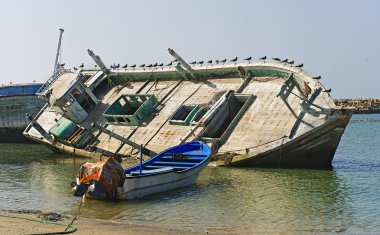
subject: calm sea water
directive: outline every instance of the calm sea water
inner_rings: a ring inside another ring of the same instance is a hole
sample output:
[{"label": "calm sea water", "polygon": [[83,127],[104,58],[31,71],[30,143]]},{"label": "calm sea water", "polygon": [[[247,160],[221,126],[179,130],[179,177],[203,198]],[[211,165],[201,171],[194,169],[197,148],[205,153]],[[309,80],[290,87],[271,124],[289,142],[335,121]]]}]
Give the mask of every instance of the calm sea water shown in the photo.
[{"label": "calm sea water", "polygon": [[[201,174],[196,185],[171,191],[137,200],[113,202],[86,200],[82,206],[81,216],[152,226],[183,229],[199,232],[248,234],[253,233],[323,233],[380,234],[380,119],[380,115],[356,115],[348,126],[335,156],[332,170],[284,169],[260,169],[206,168]],[[75,159],[69,156],[54,154],[42,146],[34,145],[18,145],[0,144],[0,209],[34,209],[71,213],[75,213],[80,199],[72,196],[69,185],[77,173],[79,166],[88,160],[84,159]]]}]

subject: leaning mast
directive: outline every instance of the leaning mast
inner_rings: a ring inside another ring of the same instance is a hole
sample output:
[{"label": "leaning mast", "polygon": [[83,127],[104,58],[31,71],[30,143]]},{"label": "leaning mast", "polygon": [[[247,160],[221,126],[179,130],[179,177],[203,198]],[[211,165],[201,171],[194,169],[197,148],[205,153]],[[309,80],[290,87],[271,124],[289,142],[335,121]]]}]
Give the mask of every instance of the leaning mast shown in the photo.
[{"label": "leaning mast", "polygon": [[57,49],[55,62],[54,66],[54,70],[53,74],[55,74],[56,70],[57,71],[59,67],[58,60],[58,58],[60,54],[61,44],[62,37],[64,30],[65,29],[60,28],[59,31],[60,29],[60,34],[58,43],[58,47]]}]

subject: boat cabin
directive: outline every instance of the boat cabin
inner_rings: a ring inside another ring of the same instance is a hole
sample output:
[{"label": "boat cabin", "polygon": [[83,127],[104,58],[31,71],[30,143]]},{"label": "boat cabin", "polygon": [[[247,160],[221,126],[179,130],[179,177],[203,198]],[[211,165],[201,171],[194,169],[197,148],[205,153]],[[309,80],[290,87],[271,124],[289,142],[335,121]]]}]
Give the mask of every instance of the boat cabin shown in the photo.
[{"label": "boat cabin", "polygon": [[83,74],[79,73],[70,72],[66,72],[62,74],[51,84],[46,92],[45,96],[48,100],[49,105],[57,112],[61,114],[75,123],[79,123],[85,120],[88,116],[96,107],[99,102],[96,97],[93,93],[88,87],[84,85],[83,81],[85,78]]}]

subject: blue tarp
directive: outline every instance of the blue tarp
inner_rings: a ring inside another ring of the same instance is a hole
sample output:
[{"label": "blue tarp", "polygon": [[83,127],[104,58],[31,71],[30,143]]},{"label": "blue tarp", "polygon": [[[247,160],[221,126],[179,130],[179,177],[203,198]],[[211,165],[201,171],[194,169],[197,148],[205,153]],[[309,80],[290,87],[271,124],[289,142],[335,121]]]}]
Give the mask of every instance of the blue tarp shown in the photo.
[{"label": "blue tarp", "polygon": [[14,85],[0,86],[0,96],[7,96],[26,95],[34,95],[39,89],[42,85],[43,84],[18,84]]}]

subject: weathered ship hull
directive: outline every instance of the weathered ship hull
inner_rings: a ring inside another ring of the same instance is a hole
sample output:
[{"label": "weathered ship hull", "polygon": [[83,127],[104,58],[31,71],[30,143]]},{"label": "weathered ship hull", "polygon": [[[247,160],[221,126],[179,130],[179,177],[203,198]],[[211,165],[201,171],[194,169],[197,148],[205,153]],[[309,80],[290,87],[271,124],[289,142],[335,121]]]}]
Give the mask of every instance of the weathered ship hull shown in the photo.
[{"label": "weathered ship hull", "polygon": [[[86,157],[98,157],[103,154],[112,155],[133,156],[141,143],[151,152],[160,152],[174,145],[196,140],[202,140],[210,145],[214,152],[214,160],[223,165],[265,167],[299,167],[320,168],[331,167],[331,163],[342,134],[351,117],[351,113],[338,109],[329,93],[319,81],[302,69],[282,62],[269,62],[265,61],[207,65],[183,66],[186,62],[179,58],[182,64],[160,68],[118,69],[107,70],[97,57],[93,57],[101,70],[83,70],[79,72],[64,70],[57,72],[44,86],[41,95],[48,99],[50,107],[36,115],[24,133],[28,138],[48,145],[55,150]],[[79,141],[87,132],[94,137],[85,144]],[[68,123],[66,130],[57,132],[57,128],[66,129],[59,123]],[[71,132],[67,132],[74,124],[78,126]],[[113,83],[113,87],[105,86]]]},{"label": "weathered ship hull", "polygon": [[8,127],[1,127],[0,130],[0,143],[33,143],[33,142],[29,140],[22,135],[22,133],[26,126],[18,128]]},{"label": "weathered ship hull", "polygon": [[347,113],[347,115],[343,117],[309,132],[289,142],[278,147],[254,156],[244,155],[246,156],[236,156],[223,164],[239,167],[261,167],[304,168],[331,168],[334,155],[339,144],[340,140],[351,117],[351,113]]},{"label": "weathered ship hull", "polygon": [[0,97],[0,143],[31,143],[31,141],[24,137],[22,133],[26,127],[29,123],[25,115],[27,112],[35,116],[46,102],[33,95],[14,95],[12,96]]}]

